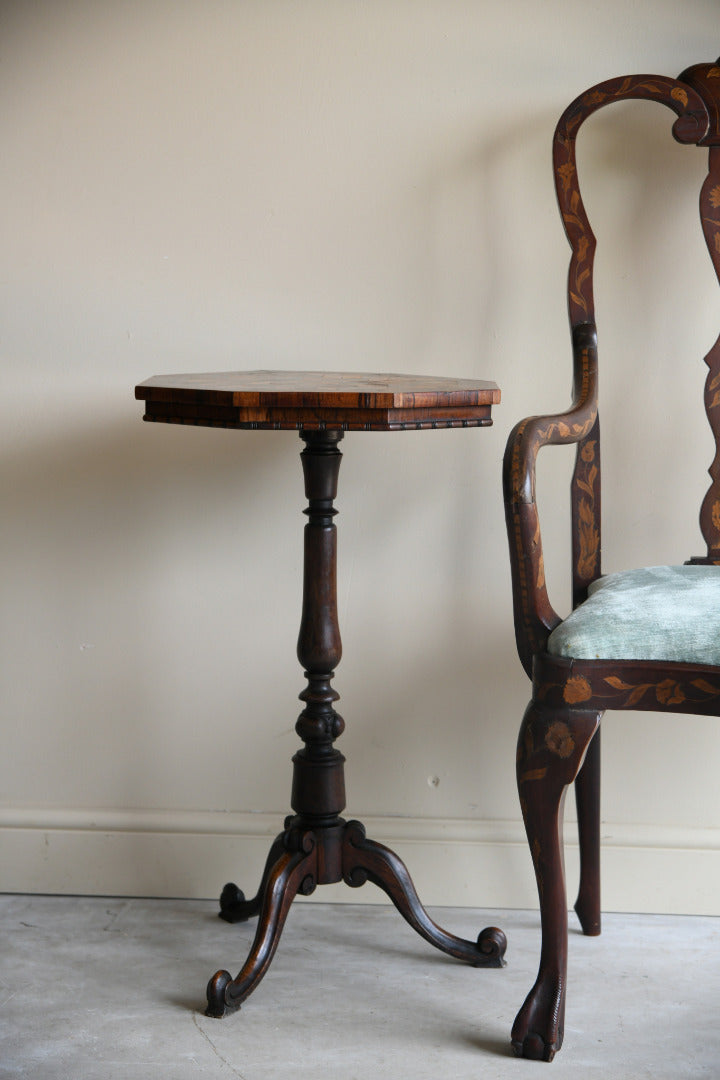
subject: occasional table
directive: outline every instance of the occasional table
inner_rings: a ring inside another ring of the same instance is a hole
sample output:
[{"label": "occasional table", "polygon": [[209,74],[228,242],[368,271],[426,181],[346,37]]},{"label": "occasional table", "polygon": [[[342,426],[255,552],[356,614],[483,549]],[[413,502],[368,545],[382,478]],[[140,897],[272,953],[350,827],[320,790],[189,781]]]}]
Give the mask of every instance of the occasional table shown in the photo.
[{"label": "occasional table", "polygon": [[273,371],[155,376],[136,387],[136,397],[145,402],[145,421],[244,429],[297,430],[305,445],[301,453],[308,519],[304,532],[304,576],[302,610],[297,653],[308,684],[299,696],[305,705],[295,728],[304,745],[293,757],[292,811],[270,850],[257,894],[249,901],[235,884],[225,885],[220,900],[220,917],[232,923],[260,915],[251,952],[236,979],[225,969],[212,976],[207,989],[207,1016],[220,1017],[236,1010],[256,987],[272,961],[293,897],[312,893],[317,885],[341,882],[357,888],[369,880],[384,890],[410,925],[439,950],[475,966],[502,967],[506,944],[505,934],[494,926],[482,930],[476,942],[460,938],[440,928],[423,909],[404,863],[392,850],[367,838],[363,825],[340,817],[345,807],[344,756],[332,745],[345,726],[334,706],[339,696],[330,683],[341,657],[336,590],[336,528],[333,520],[341,455],[339,445],[346,431],[387,431],[490,426],[492,405],[500,401],[500,391],[493,382],[408,375]]}]

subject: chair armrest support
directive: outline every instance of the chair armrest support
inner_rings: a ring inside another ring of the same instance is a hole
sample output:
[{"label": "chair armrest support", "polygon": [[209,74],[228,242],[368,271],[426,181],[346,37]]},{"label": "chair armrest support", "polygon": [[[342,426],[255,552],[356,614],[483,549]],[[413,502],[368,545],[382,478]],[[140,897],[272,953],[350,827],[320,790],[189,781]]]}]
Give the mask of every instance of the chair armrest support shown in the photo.
[{"label": "chair armrest support", "polygon": [[528,417],[517,424],[510,434],[504,455],[503,484],[512,576],[516,639],[519,656],[527,674],[531,675],[533,654],[544,649],[549,633],[562,620],[550,603],[546,588],[540,522],[536,499],[536,462],[540,449],[548,445],[580,444],[591,432],[597,420],[597,339],[595,323],[589,322],[576,326],[573,331],[574,387],[573,403],[567,412],[553,415]]}]

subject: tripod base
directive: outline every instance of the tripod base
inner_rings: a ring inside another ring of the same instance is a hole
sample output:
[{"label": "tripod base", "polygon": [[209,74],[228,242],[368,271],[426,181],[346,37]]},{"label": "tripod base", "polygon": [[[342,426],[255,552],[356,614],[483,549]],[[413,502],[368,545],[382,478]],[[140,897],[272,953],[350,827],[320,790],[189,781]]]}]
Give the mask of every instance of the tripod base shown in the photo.
[{"label": "tripod base", "polygon": [[339,820],[327,827],[307,829],[297,816],[286,819],[286,828],[271,847],[257,895],[249,901],[235,884],[227,884],[222,891],[220,917],[229,922],[240,922],[259,914],[259,923],[253,944],[245,964],[235,979],[225,970],[218,971],[208,983],[206,1015],[219,1018],[237,1010],[257,986],[267,970],[277,947],[291,903],[297,894],[310,895],[318,884],[330,884],[344,880],[350,887],[358,887],[370,881],[386,892],[402,916],[422,937],[444,953],[477,967],[502,967],[507,943],[503,931],[494,927],[485,928],[474,942],[450,934],[435,923],[421,904],[409,874],[402,860],[388,848],[367,838],[361,822]]}]

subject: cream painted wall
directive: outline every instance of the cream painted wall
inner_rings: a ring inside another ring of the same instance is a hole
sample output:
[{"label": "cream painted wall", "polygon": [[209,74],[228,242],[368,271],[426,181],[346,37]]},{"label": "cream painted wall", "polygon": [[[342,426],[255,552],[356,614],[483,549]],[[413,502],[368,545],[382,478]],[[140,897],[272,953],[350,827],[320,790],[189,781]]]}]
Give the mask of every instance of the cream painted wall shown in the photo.
[{"label": "cream painted wall", "polygon": [[[253,890],[269,842],[287,811],[301,673],[294,657],[300,602],[302,499],[297,436],[143,426],[133,385],[154,373],[260,367],[386,370],[495,378],[504,392],[493,430],[347,436],[339,494],[340,613],[345,655],[338,672],[351,814],[401,851],[428,903],[522,906],[537,903],[514,787],[514,743],[529,689],[515,654],[499,470],[507,431],[525,413],[565,408],[571,381],[563,289],[568,256],[551,188],[550,141],[556,118],[575,94],[605,77],[640,71],[670,74],[720,53],[716,0],[607,0],[602,4],[548,0],[206,1],[8,0],[0,10],[0,335],[2,502],[0,889],[211,896],[231,877]],[[683,559],[702,550],[696,517],[713,451],[700,409],[705,354],[718,332],[719,298],[696,218],[705,153],[673,144],[666,111],[637,103],[590,121],[580,150],[588,207],[600,240],[597,289],[603,362],[606,569]],[[605,722],[605,907],[720,913],[720,810],[716,783],[720,728],[703,718],[610,714]],[[567,458],[556,452],[541,475],[551,586],[567,607]],[[371,886],[362,892],[321,889],[319,899],[378,900]]]}]

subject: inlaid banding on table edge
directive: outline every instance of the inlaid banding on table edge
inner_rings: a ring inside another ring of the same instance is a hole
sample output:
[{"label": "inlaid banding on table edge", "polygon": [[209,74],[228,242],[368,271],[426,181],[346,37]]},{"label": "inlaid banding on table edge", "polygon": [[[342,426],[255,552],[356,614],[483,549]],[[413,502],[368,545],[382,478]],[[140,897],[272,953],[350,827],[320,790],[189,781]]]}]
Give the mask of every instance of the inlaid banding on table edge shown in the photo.
[{"label": "inlaid banding on table edge", "polygon": [[301,410],[276,408],[254,409],[157,402],[147,402],[144,419],[148,421],[204,426],[253,429],[267,429],[338,428],[344,430],[401,430],[405,429],[490,426],[492,422],[490,405],[467,408],[395,410],[310,408]]}]

